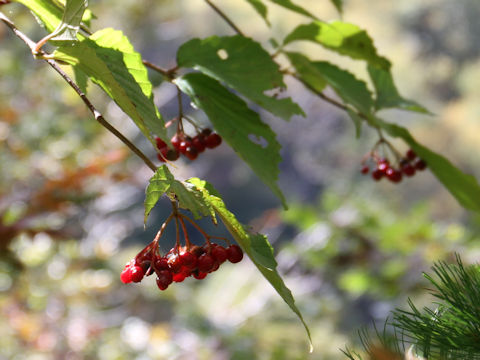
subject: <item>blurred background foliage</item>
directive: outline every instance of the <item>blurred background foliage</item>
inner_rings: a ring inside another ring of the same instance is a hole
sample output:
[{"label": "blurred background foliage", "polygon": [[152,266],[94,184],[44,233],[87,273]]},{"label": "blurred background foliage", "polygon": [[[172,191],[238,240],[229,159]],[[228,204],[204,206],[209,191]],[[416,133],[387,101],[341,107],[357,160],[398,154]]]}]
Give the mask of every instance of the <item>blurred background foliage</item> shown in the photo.
[{"label": "blurred background foliage", "polygon": [[[221,270],[202,282],[190,279],[161,293],[150,278],[139,285],[122,285],[118,277],[124,263],[150,241],[169,211],[168,205],[155,209],[144,232],[142,225],[144,192],[151,171],[127,151],[119,141],[94,122],[75,94],[44,63],[33,60],[24,45],[1,25],[0,40],[0,359],[108,359],[343,359],[340,348],[358,346],[357,329],[373,322],[382,323],[394,307],[406,307],[406,297],[413,297],[418,306],[430,303],[421,274],[436,260],[450,260],[457,251],[467,264],[480,260],[480,216],[464,211],[427,171],[398,185],[385,182],[376,183],[359,174],[361,157],[376,141],[374,133],[365,128],[361,140],[355,140],[354,128],[345,115],[314,97],[288,78],[289,93],[302,107],[309,117],[292,119],[290,124],[262,112],[262,116],[278,133],[284,159],[280,183],[292,205],[285,213],[273,195],[225,145],[192,163],[179,161],[174,173],[180,178],[199,176],[212,182],[241,221],[268,235],[276,250],[280,269],[312,331],[315,352],[309,356],[302,326],[247,259],[236,265],[224,265]],[[385,118],[408,125],[417,139],[448,157],[463,170],[480,177],[480,110],[478,81],[480,74],[480,23],[480,4],[474,0],[383,1],[377,0],[346,0],[343,19],[367,29],[382,54],[393,60],[393,72],[402,94],[427,106],[436,115],[429,117],[397,111],[386,111]],[[92,28],[111,27],[123,30],[144,58],[167,68],[175,65],[175,49],[188,38],[232,33],[201,0],[132,1],[91,0],[91,8],[98,18]],[[95,87],[89,86],[90,96],[111,122],[154,159],[154,151],[124,114]],[[245,2],[229,0],[218,3],[247,34],[265,43],[272,36],[265,24]],[[29,13],[16,3],[1,7],[20,29],[37,40],[44,35]],[[175,89],[152,73],[157,103],[166,119],[176,116]],[[304,19],[272,5],[270,18],[275,39],[279,39]],[[366,78],[363,65],[307,44],[299,44],[312,58],[332,60]],[[339,17],[328,1],[302,0],[301,4],[325,20]],[[189,108],[186,112],[203,121],[202,115]],[[224,229],[207,229],[221,235]]]}]

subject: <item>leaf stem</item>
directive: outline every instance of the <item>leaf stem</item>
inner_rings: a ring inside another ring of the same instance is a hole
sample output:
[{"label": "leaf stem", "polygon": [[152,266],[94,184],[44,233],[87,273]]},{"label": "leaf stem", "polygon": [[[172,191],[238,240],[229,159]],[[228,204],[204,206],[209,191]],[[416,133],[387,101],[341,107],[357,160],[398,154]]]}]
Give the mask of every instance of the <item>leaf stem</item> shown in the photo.
[{"label": "leaf stem", "polygon": [[205,0],[205,1],[219,16],[223,18],[223,19],[238,35],[245,36],[242,32],[233,22],[227,15],[209,0]]},{"label": "leaf stem", "polygon": [[177,69],[178,69],[178,65],[173,68],[166,70],[162,68],[157,65],[150,62],[146,60],[142,60],[142,63],[147,67],[155,71],[156,71],[165,77],[168,81],[172,81],[174,79],[174,75]]},{"label": "leaf stem", "polygon": [[35,58],[44,60],[72,87],[94,116],[95,120],[99,122],[103,126],[121,141],[138,156],[139,156],[150,169],[155,172],[157,168],[144,153],[140,150],[121,133],[118,130],[105,120],[103,116],[95,107],[74,81],[60,68],[56,61],[45,57],[47,54],[37,48],[37,44],[28,37],[17,28],[12,21],[1,12],[0,13],[0,20],[8,26],[14,33],[18,37],[29,47]]}]

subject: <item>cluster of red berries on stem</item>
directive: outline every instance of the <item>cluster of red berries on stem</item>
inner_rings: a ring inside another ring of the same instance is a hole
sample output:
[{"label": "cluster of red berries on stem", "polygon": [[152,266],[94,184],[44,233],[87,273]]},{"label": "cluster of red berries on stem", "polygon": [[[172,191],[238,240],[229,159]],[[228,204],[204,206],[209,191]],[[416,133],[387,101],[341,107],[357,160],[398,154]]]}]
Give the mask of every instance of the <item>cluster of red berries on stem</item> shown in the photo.
[{"label": "cluster of red berries on stem", "polygon": [[169,148],[165,142],[161,138],[156,138],[156,144],[159,151],[157,155],[158,159],[162,162],[177,160],[181,154],[191,160],[195,160],[198,156],[208,148],[211,149],[218,147],[221,143],[222,139],[220,135],[207,128],[200,131],[193,137],[191,137],[185,134],[182,128],[179,128],[170,141],[173,147],[174,148]]},{"label": "cluster of red berries on stem", "polygon": [[[375,181],[379,181],[384,177],[393,183],[397,183],[401,182],[404,176],[411,177],[415,175],[417,171],[421,171],[427,168],[427,163],[422,159],[420,159],[412,149],[408,150],[403,157],[399,156],[395,149],[389,144],[388,144],[396,158],[397,166],[393,165],[389,159],[385,157],[380,157],[375,150],[372,150],[362,162],[363,165],[361,169],[362,174],[366,175],[371,172],[371,176]],[[374,162],[374,166],[372,170],[366,163],[367,161]]]},{"label": "cluster of red berries on stem", "polygon": [[[226,247],[210,241],[212,238],[225,240],[228,244],[229,240],[222,238],[208,235],[192,220],[184,215],[174,211],[162,226],[155,239],[136,255],[134,259],[127,263],[120,276],[122,283],[139,282],[145,277],[155,273],[157,277],[156,282],[159,289],[164,291],[173,282],[181,282],[186,278],[192,276],[196,279],[202,280],[210,273],[215,271],[227,260],[232,263],[239,263],[243,258],[243,252],[238,245],[232,244]],[[167,225],[172,219],[174,217],[177,228],[177,238],[176,245],[164,255],[160,255],[158,247],[158,243]],[[189,239],[185,224],[185,220],[191,223],[206,239],[204,246],[193,245]],[[185,246],[181,246],[179,239],[179,223],[185,236]]]}]

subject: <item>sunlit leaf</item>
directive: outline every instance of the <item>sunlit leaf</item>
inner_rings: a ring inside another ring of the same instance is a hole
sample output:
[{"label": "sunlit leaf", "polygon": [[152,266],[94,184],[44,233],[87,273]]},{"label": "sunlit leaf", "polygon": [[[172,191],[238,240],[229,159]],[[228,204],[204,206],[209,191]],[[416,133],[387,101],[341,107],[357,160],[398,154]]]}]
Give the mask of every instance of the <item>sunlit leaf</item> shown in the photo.
[{"label": "sunlit leaf", "polygon": [[83,15],[88,5],[88,0],[66,0],[65,8],[62,20],[58,27],[52,32],[50,41],[55,41],[59,42],[66,41],[77,41],[77,34],[79,30]]},{"label": "sunlit leaf", "polygon": [[340,54],[348,56],[354,59],[364,60],[371,64],[384,69],[390,69],[390,63],[386,58],[379,56],[371,38],[366,31],[353,24],[340,21],[334,21],[330,23],[320,21],[316,21],[309,24],[301,25],[292,31],[284,40],[284,44],[288,44],[294,41],[304,40],[314,42]]},{"label": "sunlit leaf", "polygon": [[177,62],[180,67],[193,67],[233,88],[249,99],[276,115],[288,120],[292,115],[305,115],[300,107],[289,98],[281,98],[265,95],[265,91],[279,91],[285,88],[283,80],[283,75],[280,71],[279,66],[262,47],[260,44],[248,38],[236,35],[227,37],[213,36],[202,40],[198,39],[193,39],[182,45],[177,53]]},{"label": "sunlit leaf", "polygon": [[[269,186],[272,190],[282,201],[285,207],[285,200],[277,184],[279,170],[278,166],[281,160],[279,152],[281,145],[277,142],[275,134],[268,125],[262,122],[258,114],[247,107],[246,103],[237,96],[229,91],[217,81],[201,73],[190,73],[176,79],[176,83],[182,91],[189,95],[195,105],[206,113],[216,130],[237,153],[252,169],[263,182]],[[260,143],[256,143],[253,139],[258,139]]]}]

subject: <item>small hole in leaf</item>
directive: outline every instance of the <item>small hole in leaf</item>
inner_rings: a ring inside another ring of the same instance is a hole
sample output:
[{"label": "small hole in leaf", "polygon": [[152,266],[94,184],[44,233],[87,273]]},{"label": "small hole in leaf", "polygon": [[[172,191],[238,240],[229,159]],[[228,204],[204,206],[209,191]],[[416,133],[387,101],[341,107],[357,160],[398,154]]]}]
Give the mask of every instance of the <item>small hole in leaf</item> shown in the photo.
[{"label": "small hole in leaf", "polygon": [[229,59],[228,58],[228,52],[224,49],[219,49],[217,52],[218,57],[223,60]]},{"label": "small hole in leaf", "polygon": [[262,148],[266,148],[268,145],[268,141],[264,138],[263,137],[252,134],[249,134],[248,136],[249,140],[256,144],[261,146]]}]

